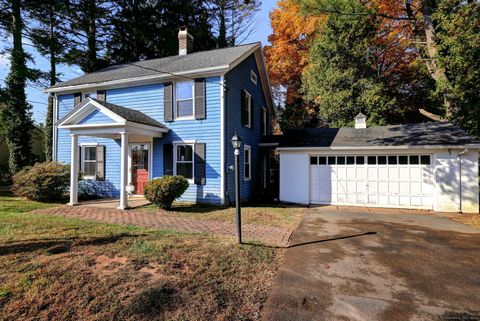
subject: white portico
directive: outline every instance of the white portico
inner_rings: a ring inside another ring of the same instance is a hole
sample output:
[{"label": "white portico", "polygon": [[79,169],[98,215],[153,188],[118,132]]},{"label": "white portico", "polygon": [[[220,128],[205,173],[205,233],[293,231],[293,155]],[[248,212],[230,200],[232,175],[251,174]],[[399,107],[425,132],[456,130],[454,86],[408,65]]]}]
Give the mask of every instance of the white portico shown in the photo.
[{"label": "white portico", "polygon": [[146,141],[152,142],[153,137],[161,137],[169,130],[166,126],[141,112],[127,108],[91,98],[87,98],[56,123],[58,128],[69,130],[71,141],[71,157],[70,200],[69,205],[74,205],[78,204],[79,155],[80,150],[79,137],[84,136],[115,139],[120,141],[120,171],[119,175],[120,181],[119,189],[120,195],[119,209],[124,209],[128,208],[128,202],[126,188],[129,182],[129,144],[133,142]]}]

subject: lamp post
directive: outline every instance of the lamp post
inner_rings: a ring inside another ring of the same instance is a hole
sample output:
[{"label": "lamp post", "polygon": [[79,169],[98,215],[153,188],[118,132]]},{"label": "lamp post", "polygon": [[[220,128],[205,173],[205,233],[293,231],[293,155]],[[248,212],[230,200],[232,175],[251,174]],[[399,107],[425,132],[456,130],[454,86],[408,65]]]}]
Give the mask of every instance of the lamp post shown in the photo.
[{"label": "lamp post", "polygon": [[237,240],[240,245],[242,243],[241,226],[241,220],[240,197],[240,176],[239,163],[240,149],[242,142],[240,138],[238,137],[236,131],[231,140],[234,149],[235,161],[235,196],[236,212],[237,234]]}]

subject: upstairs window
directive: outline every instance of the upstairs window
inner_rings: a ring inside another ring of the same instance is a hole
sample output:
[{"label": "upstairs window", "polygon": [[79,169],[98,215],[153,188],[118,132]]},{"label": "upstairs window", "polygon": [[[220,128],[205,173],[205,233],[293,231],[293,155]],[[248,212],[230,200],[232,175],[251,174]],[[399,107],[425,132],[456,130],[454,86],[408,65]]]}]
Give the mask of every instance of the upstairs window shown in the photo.
[{"label": "upstairs window", "polygon": [[262,107],[262,115],[261,130],[261,134],[263,135],[267,135],[268,131],[268,115],[267,111],[265,107]]},{"label": "upstairs window", "polygon": [[251,76],[251,80],[256,86],[257,84],[257,77],[256,73],[252,70],[251,69],[250,78]]},{"label": "upstairs window", "polygon": [[186,81],[184,82],[176,82],[176,93],[175,118],[191,118],[194,116],[193,103],[193,91],[194,81]]},{"label": "upstairs window", "polygon": [[252,98],[250,94],[247,91],[243,90],[242,93],[241,110],[242,108],[242,125],[247,127],[252,128]]},{"label": "upstairs window", "polygon": [[82,100],[83,100],[89,97],[92,98],[96,99],[97,97],[97,93],[95,92],[85,92],[84,94],[83,92],[83,96]]}]

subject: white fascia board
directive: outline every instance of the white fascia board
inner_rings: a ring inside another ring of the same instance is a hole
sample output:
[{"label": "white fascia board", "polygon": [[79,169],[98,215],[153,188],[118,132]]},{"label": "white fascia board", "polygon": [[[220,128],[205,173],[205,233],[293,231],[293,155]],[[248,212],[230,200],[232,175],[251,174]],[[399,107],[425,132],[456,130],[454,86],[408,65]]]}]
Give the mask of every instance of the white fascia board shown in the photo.
[{"label": "white fascia board", "polygon": [[65,125],[59,125],[58,128],[65,129],[75,129],[100,128],[107,128],[118,127],[126,124],[114,123],[109,123],[105,124],[85,124]]},{"label": "white fascia board", "polygon": [[[430,145],[408,146],[381,146],[361,147],[357,146],[345,147],[284,147],[277,148],[278,151],[348,151],[352,150],[365,151],[371,150],[375,151],[380,150],[427,150],[450,149],[478,148],[480,148],[480,145],[476,144],[476,145]],[[472,146],[477,146],[473,148]]]},{"label": "white fascia board", "polygon": [[76,121],[80,121],[95,109],[99,109],[103,113],[110,118],[120,124],[125,124],[125,119],[116,114],[95,101],[87,97],[87,100],[81,108],[80,108],[74,113],[60,123],[59,126],[66,126],[63,124],[74,123]]},{"label": "white fascia board", "polygon": [[91,90],[107,89],[120,88],[133,83],[136,85],[156,83],[155,82],[176,79],[182,79],[182,76],[188,77],[207,76],[215,76],[226,72],[231,69],[231,65],[223,65],[219,66],[205,68],[189,70],[180,72],[165,73],[161,73],[154,75],[121,79],[101,82],[53,88],[48,88],[43,91],[47,93],[53,92],[65,94],[86,90],[86,89]]},{"label": "white fascia board", "polygon": [[266,95],[266,99],[270,114],[274,116],[274,106],[271,88],[272,88],[271,85],[264,57],[262,48],[260,47],[257,55],[257,51],[255,54],[255,58],[257,62],[257,65],[260,71],[264,76],[266,81],[264,81],[263,77],[261,77],[262,83],[262,88],[264,92]]},{"label": "white fascia board", "polygon": [[221,205],[225,205],[225,94],[225,90],[224,86],[225,82],[225,78],[223,74],[220,81],[222,86],[219,86],[220,94],[220,166],[221,164],[220,173],[220,201]]}]

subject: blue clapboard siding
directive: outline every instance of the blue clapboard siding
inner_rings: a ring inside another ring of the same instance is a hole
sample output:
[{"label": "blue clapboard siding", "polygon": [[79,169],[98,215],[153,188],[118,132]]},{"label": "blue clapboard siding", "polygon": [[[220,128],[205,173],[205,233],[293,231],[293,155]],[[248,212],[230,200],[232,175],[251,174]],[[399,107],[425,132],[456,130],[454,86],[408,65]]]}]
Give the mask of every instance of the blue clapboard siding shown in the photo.
[{"label": "blue clapboard siding", "polygon": [[[105,174],[106,180],[112,183],[117,190],[113,192],[114,196],[119,194],[120,178],[120,143],[118,140],[81,136],[79,139],[79,144],[99,144],[105,146]],[[71,148],[70,150],[71,142],[68,129],[57,129],[57,137],[56,160],[63,163],[70,163]],[[58,104],[57,119],[60,119],[73,109],[74,105],[73,95],[60,95],[58,98]],[[95,122],[95,118],[106,117],[111,124],[112,120],[106,116],[94,115],[93,120]]]},{"label": "blue clapboard siding", "polygon": [[112,119],[103,113],[98,109],[96,109],[93,111],[84,118],[78,123],[83,124],[102,124],[115,123],[116,121]]},{"label": "blue clapboard siding", "polygon": [[[196,185],[192,183],[182,197],[183,201],[191,201],[219,203],[221,199],[220,194],[220,106],[220,77],[214,77],[206,79],[206,120],[182,120],[165,123],[171,130],[161,138],[154,138],[153,149],[153,156],[152,177],[163,177],[163,145],[181,141],[186,142],[206,143],[206,185]],[[163,123],[163,84],[150,85],[108,90],[106,94],[106,100],[111,103],[138,110]]]},{"label": "blue clapboard siding", "polygon": [[[234,152],[230,140],[236,131],[243,142],[240,156],[241,188],[241,199],[250,199],[259,188],[261,177],[261,173],[258,144],[261,138],[260,126],[262,107],[267,107],[266,102],[262,88],[261,80],[254,55],[250,56],[232,70],[225,75],[225,80],[227,88],[226,95],[226,138],[225,142],[226,146],[226,157],[227,165],[234,164]],[[252,129],[241,125],[241,92],[245,89],[252,95],[252,114],[253,124]],[[251,157],[252,165],[252,177],[250,181],[245,181],[243,164],[244,156],[244,152],[243,145],[251,145],[252,159]],[[234,172],[226,171],[226,201],[230,203],[234,202]],[[251,81],[250,76],[251,69],[258,75],[256,85]]]}]

